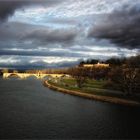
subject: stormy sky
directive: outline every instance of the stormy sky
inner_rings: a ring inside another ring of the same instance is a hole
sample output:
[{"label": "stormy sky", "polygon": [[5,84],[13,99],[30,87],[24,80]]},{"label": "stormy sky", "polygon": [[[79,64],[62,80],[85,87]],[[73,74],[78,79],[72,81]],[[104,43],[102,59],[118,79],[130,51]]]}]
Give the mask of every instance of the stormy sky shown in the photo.
[{"label": "stormy sky", "polygon": [[89,59],[90,58],[103,60],[112,57],[125,57],[134,56],[140,53],[140,0],[120,0],[122,1],[114,0],[0,0],[0,68],[56,68],[73,66],[77,64],[82,60]]}]

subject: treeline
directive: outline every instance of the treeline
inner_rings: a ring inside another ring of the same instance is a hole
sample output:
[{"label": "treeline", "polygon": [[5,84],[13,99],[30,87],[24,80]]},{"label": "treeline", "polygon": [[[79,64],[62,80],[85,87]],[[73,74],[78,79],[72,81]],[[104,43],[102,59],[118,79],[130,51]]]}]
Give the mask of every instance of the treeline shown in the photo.
[{"label": "treeline", "polygon": [[122,91],[128,95],[131,95],[135,93],[139,93],[140,91],[140,55],[137,56],[128,58],[120,65],[113,67],[112,66],[108,74],[109,82],[108,81],[108,86],[114,86],[114,88],[118,88]]},{"label": "treeline", "polygon": [[103,61],[96,59],[90,59],[83,61],[81,61],[79,65],[82,66],[80,65],[87,64],[97,64],[98,62],[108,64],[111,66],[118,66],[128,63],[128,60],[130,63],[130,61],[134,64],[136,65],[134,66],[138,65],[136,66],[140,65],[140,61],[139,63],[140,59],[140,55],[136,56],[135,56],[128,58],[117,58],[113,57]]},{"label": "treeline", "polygon": [[107,81],[105,87],[106,88],[111,88],[116,90],[120,90],[127,94],[128,95],[132,95],[132,93],[138,93],[140,90],[140,55],[136,56],[128,58],[122,58],[124,59],[118,58],[111,58],[103,62],[109,64],[109,67],[83,67],[83,64],[95,64],[100,61],[96,60],[92,59],[93,60],[82,61],[79,65],[79,67],[74,67],[69,69],[68,72],[77,82],[78,87],[81,88],[83,87],[86,82],[87,79],[104,80],[106,80]]}]

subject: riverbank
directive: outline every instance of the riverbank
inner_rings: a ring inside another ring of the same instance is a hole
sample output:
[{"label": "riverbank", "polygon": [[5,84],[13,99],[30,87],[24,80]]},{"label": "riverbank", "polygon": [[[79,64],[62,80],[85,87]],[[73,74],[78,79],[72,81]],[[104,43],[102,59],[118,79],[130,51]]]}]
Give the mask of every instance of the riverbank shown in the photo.
[{"label": "riverbank", "polygon": [[140,106],[140,103],[136,101],[126,100],[127,99],[122,99],[115,97],[103,96],[91,94],[77,91],[65,89],[66,88],[62,88],[52,84],[53,83],[49,83],[46,79],[46,81],[44,81],[44,85],[53,90],[54,90],[68,94],[71,94],[72,95],[81,97],[89,99],[96,100],[100,101],[113,103],[118,104],[130,106]]}]

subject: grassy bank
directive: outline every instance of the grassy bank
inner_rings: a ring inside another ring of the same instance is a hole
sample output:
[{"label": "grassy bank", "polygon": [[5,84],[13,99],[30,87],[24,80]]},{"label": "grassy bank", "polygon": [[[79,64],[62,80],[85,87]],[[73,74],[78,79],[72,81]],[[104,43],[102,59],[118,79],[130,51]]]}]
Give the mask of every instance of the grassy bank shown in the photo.
[{"label": "grassy bank", "polygon": [[75,79],[71,78],[65,78],[63,79],[57,79],[49,81],[50,84],[61,88],[69,90],[76,91],[84,93],[87,93],[93,95],[105,96],[110,97],[118,97],[116,98],[131,100],[140,102],[140,97],[139,95],[135,95],[135,94],[132,96],[127,96],[123,93],[120,91],[113,90],[109,89],[106,89],[104,88],[107,81],[102,81],[104,80],[99,81],[95,80],[87,80],[86,84],[84,84],[82,88],[78,88],[76,83]]},{"label": "grassy bank", "polygon": [[96,100],[100,101],[113,103],[118,104],[130,106],[140,106],[140,103],[135,101],[128,100],[114,97],[104,96],[97,95],[93,94],[86,93],[79,91],[71,90],[64,88],[54,85],[51,81],[51,83],[47,81],[44,81],[44,85],[51,89],[61,92],[68,94],[70,94],[76,96],[82,97],[84,98]]}]

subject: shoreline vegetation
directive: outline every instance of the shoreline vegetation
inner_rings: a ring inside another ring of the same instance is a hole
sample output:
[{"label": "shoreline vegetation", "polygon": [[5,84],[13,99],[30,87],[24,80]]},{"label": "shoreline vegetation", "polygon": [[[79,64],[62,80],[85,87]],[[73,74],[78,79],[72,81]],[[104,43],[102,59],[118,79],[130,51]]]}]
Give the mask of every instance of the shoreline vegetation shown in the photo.
[{"label": "shoreline vegetation", "polygon": [[91,99],[95,99],[97,100],[110,102],[119,104],[134,105],[139,105],[140,103],[140,55],[135,56],[126,58],[111,58],[107,60],[103,61],[101,61],[94,59],[82,61],[78,65],[71,67],[59,69],[50,69],[38,70],[36,69],[23,71],[3,69],[4,70],[0,71],[4,78],[7,78],[11,76],[16,76],[22,78],[26,78],[31,76],[35,76],[38,79],[42,79],[46,77],[49,81],[45,84],[49,87],[56,90],[66,93]]},{"label": "shoreline vegetation", "polygon": [[[73,89],[68,87],[66,84],[66,86],[62,86],[63,84],[59,82],[59,85],[57,81],[53,82],[52,80],[45,80],[44,82],[44,86],[45,86],[53,90],[64,93],[76,96],[82,97],[88,99],[95,100],[99,101],[112,103],[117,104],[129,106],[140,106],[140,102],[135,100],[125,99],[117,97],[109,96],[105,94],[100,94],[100,87],[98,93],[95,91],[95,94],[94,92],[90,93],[91,92],[85,92],[81,90],[76,90],[78,89],[74,88]],[[96,90],[99,88],[95,89]],[[102,88],[101,90],[103,90]]]}]

